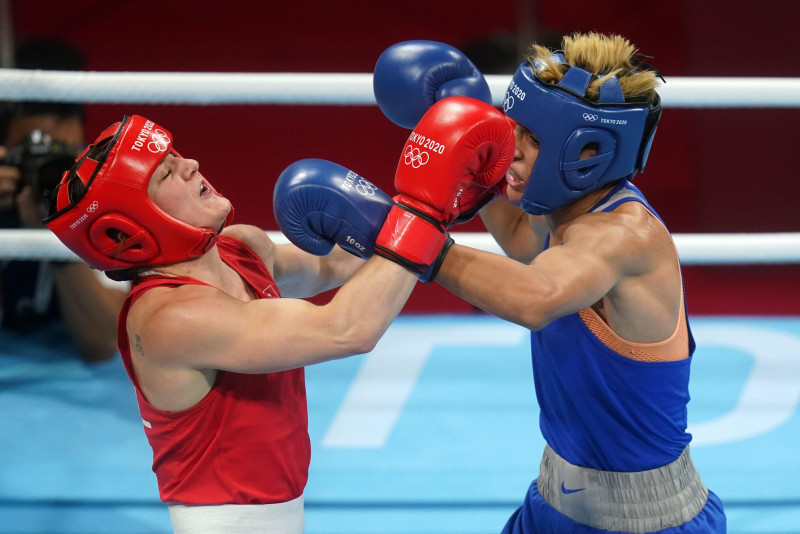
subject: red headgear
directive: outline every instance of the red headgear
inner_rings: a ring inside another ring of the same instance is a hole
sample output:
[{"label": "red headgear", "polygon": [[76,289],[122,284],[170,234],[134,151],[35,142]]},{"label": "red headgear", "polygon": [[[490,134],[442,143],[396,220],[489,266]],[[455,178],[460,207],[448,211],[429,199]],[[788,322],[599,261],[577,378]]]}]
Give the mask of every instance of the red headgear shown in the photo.
[{"label": "red headgear", "polygon": [[[55,210],[44,222],[66,246],[94,268],[104,271],[174,263],[200,256],[214,244],[220,229],[194,227],[167,214],[154,203],[148,193],[148,184],[152,175],[165,156],[170,153],[178,155],[172,147],[172,135],[168,130],[141,116],[133,115],[109,127],[79,156],[71,170],[65,173],[57,191]],[[88,188],[85,195],[77,201],[70,201],[68,180],[78,178]],[[90,149],[110,139],[105,149],[92,160],[87,157]],[[232,208],[224,224],[229,224],[233,216]],[[126,238],[120,242],[118,238],[120,231]],[[219,194],[207,183],[214,193]]]}]

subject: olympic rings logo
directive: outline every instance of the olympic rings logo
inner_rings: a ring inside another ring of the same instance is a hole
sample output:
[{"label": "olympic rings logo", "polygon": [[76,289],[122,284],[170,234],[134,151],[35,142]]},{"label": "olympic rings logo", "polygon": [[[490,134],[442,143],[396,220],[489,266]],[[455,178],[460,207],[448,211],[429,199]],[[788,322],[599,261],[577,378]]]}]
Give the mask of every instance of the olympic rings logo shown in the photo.
[{"label": "olympic rings logo", "polygon": [[91,213],[95,212],[98,209],[99,205],[98,201],[94,201],[86,208],[86,212]]},{"label": "olympic rings logo", "polygon": [[429,158],[429,153],[420,151],[418,148],[408,145],[404,153],[404,160],[406,165],[410,165],[414,168],[418,168],[424,165],[428,162]]},{"label": "olympic rings logo", "polygon": [[514,105],[514,98],[507,91],[503,102],[503,109],[506,114]]},{"label": "olympic rings logo", "polygon": [[583,113],[583,119],[587,121],[592,122],[596,121],[598,119],[598,115],[587,113]]},{"label": "olympic rings logo", "polygon": [[356,191],[365,196],[373,196],[377,188],[375,185],[363,178],[360,178],[356,187]]},{"label": "olympic rings logo", "polygon": [[158,153],[166,151],[170,140],[164,131],[160,129],[156,129],[152,135],[152,140],[147,146],[148,150],[149,150],[153,153]]}]

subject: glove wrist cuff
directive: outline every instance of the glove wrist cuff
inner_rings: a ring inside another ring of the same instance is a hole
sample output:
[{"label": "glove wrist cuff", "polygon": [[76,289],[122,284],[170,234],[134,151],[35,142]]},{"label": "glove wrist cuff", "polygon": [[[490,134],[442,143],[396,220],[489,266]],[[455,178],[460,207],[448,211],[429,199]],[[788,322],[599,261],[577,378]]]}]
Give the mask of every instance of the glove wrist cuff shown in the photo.
[{"label": "glove wrist cuff", "polygon": [[441,249],[434,262],[430,264],[426,270],[419,276],[419,280],[424,283],[429,284],[434,281],[440,270],[446,256],[454,242],[451,236],[447,233],[446,240]]},{"label": "glove wrist cuff", "polygon": [[445,227],[442,221],[443,216],[442,212],[425,203],[408,196],[402,194],[398,194],[393,199],[396,205],[413,213],[429,221],[433,224],[439,225],[443,230]]},{"label": "glove wrist cuff", "polygon": [[424,272],[435,262],[447,240],[448,236],[440,222],[427,214],[405,205],[397,204],[391,209],[377,239],[375,245],[375,253],[402,265],[413,272],[420,274]]}]

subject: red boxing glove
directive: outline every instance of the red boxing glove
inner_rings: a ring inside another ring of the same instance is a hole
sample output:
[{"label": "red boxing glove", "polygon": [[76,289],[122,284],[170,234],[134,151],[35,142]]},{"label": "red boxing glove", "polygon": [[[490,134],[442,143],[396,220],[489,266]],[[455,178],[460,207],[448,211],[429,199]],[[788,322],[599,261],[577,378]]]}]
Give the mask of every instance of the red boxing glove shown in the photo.
[{"label": "red boxing glove", "polygon": [[423,212],[439,220],[446,228],[455,222],[464,222],[476,214],[479,208],[499,193],[500,185],[512,161],[515,148],[514,123],[491,105],[468,97],[450,97],[437,102],[425,114],[409,137],[400,159],[395,178],[395,187],[399,194],[395,201]]},{"label": "red boxing glove", "polygon": [[515,144],[512,122],[489,104],[467,97],[450,97],[437,102],[425,114],[409,138],[404,148],[395,177],[395,187],[400,194],[394,197],[395,205],[391,210],[376,240],[375,252],[400,264],[421,275],[423,281],[430,282],[434,277],[452,241],[447,233],[448,226],[462,217],[474,215],[480,207],[497,193],[498,187],[513,159]]}]

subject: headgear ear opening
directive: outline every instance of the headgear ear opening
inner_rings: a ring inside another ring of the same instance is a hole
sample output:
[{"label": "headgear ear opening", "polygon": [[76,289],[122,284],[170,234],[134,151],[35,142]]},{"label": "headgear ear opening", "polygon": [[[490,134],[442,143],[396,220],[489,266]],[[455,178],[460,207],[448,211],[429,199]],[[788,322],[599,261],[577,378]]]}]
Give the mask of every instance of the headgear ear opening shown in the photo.
[{"label": "headgear ear opening", "polygon": [[[573,132],[565,144],[562,153],[561,172],[564,182],[574,191],[584,191],[594,185],[604,174],[613,159],[616,149],[616,143],[611,133],[597,128],[579,128]],[[588,158],[580,159],[581,155],[586,148],[593,145],[596,149],[596,154]]]},{"label": "headgear ear opening", "polygon": [[124,215],[116,213],[111,213],[100,216],[91,226],[89,232],[90,241],[97,250],[112,259],[126,261],[132,263],[146,262],[156,257],[159,252],[159,247],[152,234],[140,225]]}]

